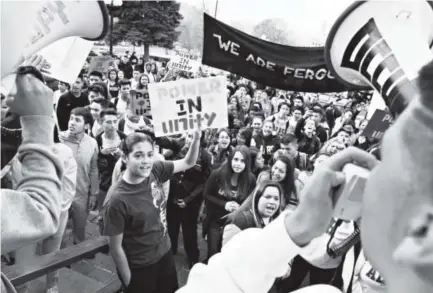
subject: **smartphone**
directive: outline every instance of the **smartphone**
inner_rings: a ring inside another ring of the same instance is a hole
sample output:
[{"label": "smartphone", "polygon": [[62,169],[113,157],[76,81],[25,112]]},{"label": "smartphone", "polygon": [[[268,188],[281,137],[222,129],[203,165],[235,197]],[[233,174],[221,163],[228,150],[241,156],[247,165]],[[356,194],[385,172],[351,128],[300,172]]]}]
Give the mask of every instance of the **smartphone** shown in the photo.
[{"label": "smartphone", "polygon": [[336,218],[348,221],[353,221],[357,220],[360,216],[362,211],[362,206],[363,196],[367,180],[370,174],[369,170],[359,166],[352,164],[346,164],[342,171],[346,177],[346,181],[339,188],[336,193],[336,204],[333,215],[335,219]]}]

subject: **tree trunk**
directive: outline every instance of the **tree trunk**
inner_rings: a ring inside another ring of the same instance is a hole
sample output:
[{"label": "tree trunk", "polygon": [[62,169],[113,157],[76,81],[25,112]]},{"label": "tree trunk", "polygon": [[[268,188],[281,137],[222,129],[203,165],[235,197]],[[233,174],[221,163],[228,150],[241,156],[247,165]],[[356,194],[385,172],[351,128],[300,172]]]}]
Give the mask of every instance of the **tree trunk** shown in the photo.
[{"label": "tree trunk", "polygon": [[149,53],[150,45],[145,43],[144,46],[144,57],[143,55],[144,63],[150,62],[149,61]]}]

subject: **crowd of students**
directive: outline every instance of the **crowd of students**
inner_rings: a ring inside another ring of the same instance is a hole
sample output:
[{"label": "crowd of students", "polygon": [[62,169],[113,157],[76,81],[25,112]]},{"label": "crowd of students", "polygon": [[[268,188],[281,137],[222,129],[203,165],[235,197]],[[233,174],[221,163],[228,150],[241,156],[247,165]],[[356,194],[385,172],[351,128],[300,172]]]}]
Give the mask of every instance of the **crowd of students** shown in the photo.
[{"label": "crowd of students", "polygon": [[[43,244],[43,254],[54,251],[66,246],[63,240],[67,221],[71,219],[74,245],[84,241],[90,210],[97,212],[101,234],[109,237],[110,253],[126,292],[174,292],[179,288],[173,254],[177,254],[179,231],[183,233],[184,248],[191,267],[200,262],[207,262],[243,230],[254,227],[263,229],[283,211],[295,211],[302,200],[301,192],[310,179],[314,169],[333,155],[350,146],[377,153],[378,141],[361,135],[368,122],[366,118],[371,92],[351,92],[331,95],[325,101],[321,95],[284,91],[267,87],[234,75],[227,75],[228,128],[193,132],[175,136],[154,138],[151,117],[136,114],[131,105],[131,90],[146,90],[149,83],[188,78],[202,78],[209,75],[203,71],[193,74],[169,70],[166,63],[146,62],[132,54],[120,57],[120,62],[105,72],[83,71],[73,84],[52,81],[47,83],[54,89],[53,105],[56,122],[54,137],[64,171],[63,181],[55,183],[57,188],[62,185],[61,208],[57,221],[61,223],[50,238],[51,244]],[[385,282],[364,256],[359,237],[359,229],[356,223],[333,219],[329,224],[328,232],[313,240],[305,250],[290,262],[290,268],[283,277],[276,279],[272,289],[276,292],[291,292],[301,287],[308,273],[310,284],[329,284],[356,293],[384,292]],[[16,112],[6,111],[2,121],[2,170],[7,170],[2,178],[2,188],[18,189],[23,183],[20,179],[25,172],[15,154],[18,147],[26,142],[23,120]],[[24,254],[21,246],[2,251],[7,260],[9,252],[15,251],[15,262],[25,263],[35,256],[36,241]],[[346,255],[349,251],[355,254],[354,269],[347,282],[342,276]],[[55,273],[47,277],[47,293],[58,292],[57,277]],[[199,255],[198,236],[207,240],[207,256]],[[198,235],[197,226],[202,218],[202,235]]]}]

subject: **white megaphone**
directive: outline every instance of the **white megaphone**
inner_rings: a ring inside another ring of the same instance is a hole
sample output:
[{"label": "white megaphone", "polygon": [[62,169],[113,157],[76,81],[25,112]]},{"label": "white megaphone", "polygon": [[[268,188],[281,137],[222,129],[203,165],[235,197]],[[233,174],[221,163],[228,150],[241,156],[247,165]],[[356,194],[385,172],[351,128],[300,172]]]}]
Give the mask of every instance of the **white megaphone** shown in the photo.
[{"label": "white megaphone", "polygon": [[56,41],[67,37],[78,36],[90,41],[103,39],[107,33],[109,20],[107,9],[103,1],[57,1],[49,0],[47,1],[1,1],[1,18],[2,20],[1,31],[2,38],[1,43],[1,73],[2,83],[5,84],[5,78],[15,80],[15,75],[11,73],[28,57],[38,52],[43,48]]},{"label": "white megaphone", "polygon": [[397,115],[403,111],[407,104],[418,92],[417,86],[414,81],[418,76],[418,71],[433,59],[433,53],[431,49],[433,42],[433,2],[424,1],[357,1],[344,11],[332,27],[328,36],[325,47],[325,58],[328,66],[335,77],[345,84],[361,89],[367,89],[372,87],[381,95],[392,114]]}]

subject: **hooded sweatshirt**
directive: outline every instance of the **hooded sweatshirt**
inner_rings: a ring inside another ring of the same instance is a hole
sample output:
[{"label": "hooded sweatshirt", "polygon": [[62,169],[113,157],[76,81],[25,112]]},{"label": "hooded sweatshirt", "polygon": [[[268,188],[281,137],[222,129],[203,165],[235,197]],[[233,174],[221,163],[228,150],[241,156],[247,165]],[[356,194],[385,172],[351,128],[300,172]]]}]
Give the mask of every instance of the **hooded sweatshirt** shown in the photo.
[{"label": "hooded sweatshirt", "polygon": [[[20,118],[22,127],[22,143],[18,151],[18,158],[22,164],[22,179],[18,184],[16,190],[2,190],[1,199],[1,253],[7,253],[29,244],[39,241],[55,233],[58,229],[61,199],[57,196],[61,191],[61,179],[63,175],[62,163],[51,149],[54,144],[53,133],[55,123],[53,118],[44,116],[26,116]],[[2,273],[1,278],[1,292],[17,292]]]},{"label": "hooded sweatshirt", "polygon": [[[263,219],[260,215],[258,209],[258,203],[260,199],[257,193],[257,189],[250,197],[246,199],[246,206],[249,208],[246,210],[240,210],[233,213],[231,218],[229,214],[229,223],[224,227],[223,238],[223,246],[234,236],[240,232],[246,229],[251,228],[263,228],[273,220],[278,217],[280,213],[280,209],[278,207],[277,209],[272,217],[267,219]],[[280,208],[282,203],[282,196],[280,196]]]}]

